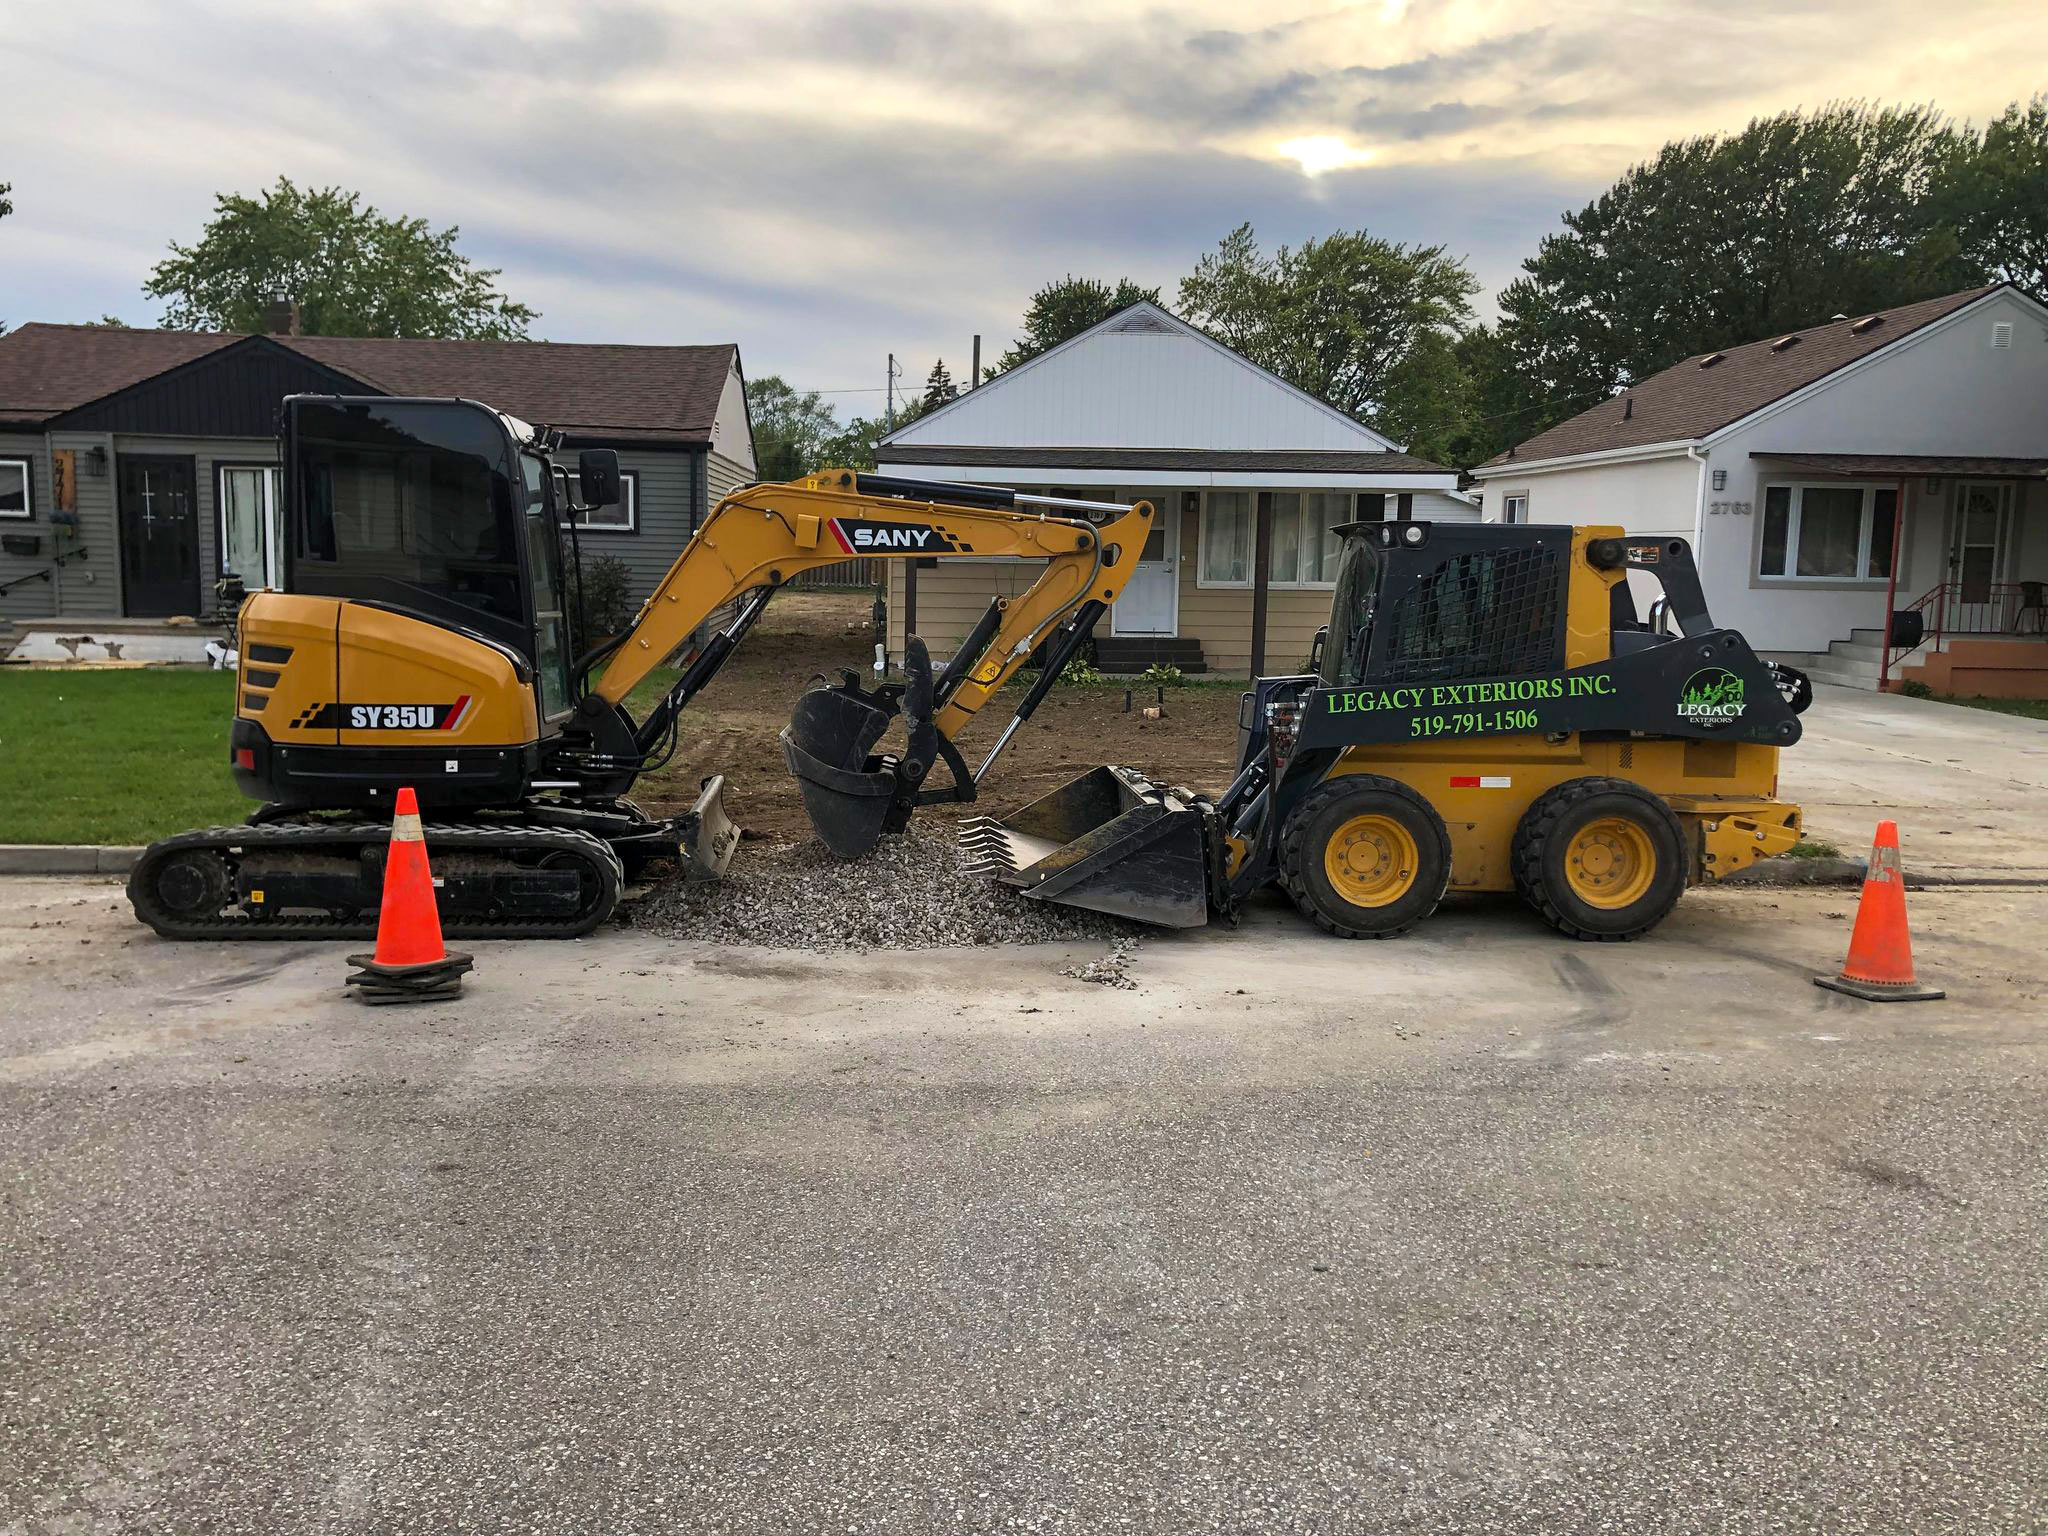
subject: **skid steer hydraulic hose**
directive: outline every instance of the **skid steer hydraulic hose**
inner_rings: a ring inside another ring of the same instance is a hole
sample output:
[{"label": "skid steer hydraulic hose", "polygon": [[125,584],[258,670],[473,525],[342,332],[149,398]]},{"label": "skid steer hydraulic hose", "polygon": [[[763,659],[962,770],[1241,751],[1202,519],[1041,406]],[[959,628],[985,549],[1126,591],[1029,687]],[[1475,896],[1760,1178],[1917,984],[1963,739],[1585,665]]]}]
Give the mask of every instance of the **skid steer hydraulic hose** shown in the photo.
[{"label": "skid steer hydraulic hose", "polygon": [[978,785],[996,761],[1016,732],[1031,715],[1088,637],[1107,605],[1097,600],[1090,600],[1082,605],[1067,633],[1059,640],[1041,672],[1011,720],[974,773],[974,782]]}]

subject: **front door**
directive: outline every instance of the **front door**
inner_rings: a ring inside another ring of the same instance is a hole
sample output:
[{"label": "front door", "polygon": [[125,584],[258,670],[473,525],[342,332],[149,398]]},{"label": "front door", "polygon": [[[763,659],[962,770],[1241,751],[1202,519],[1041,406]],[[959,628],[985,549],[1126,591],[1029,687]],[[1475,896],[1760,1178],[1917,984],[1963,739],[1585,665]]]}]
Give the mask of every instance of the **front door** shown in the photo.
[{"label": "front door", "polygon": [[2003,592],[1998,587],[2004,572],[2013,490],[2011,483],[1966,481],[1958,484],[1949,566],[1950,594],[1946,628],[1961,633],[1991,633],[2003,629]]},{"label": "front door", "polygon": [[199,614],[199,540],[194,462],[191,457],[122,454],[117,462],[121,557],[125,611],[129,616],[156,617]]},{"label": "front door", "polygon": [[1119,636],[1176,636],[1179,577],[1177,492],[1134,492],[1122,497],[1126,500],[1150,500],[1155,508],[1155,518],[1142,554],[1111,611],[1112,634]]}]

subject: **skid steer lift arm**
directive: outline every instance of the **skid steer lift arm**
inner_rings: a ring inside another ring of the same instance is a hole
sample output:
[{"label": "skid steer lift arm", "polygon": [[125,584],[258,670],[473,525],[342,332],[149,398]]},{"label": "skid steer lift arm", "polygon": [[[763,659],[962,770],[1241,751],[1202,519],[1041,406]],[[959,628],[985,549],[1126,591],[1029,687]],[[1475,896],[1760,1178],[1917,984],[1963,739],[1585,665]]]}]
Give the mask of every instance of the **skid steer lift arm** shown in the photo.
[{"label": "skid steer lift arm", "polygon": [[[882,830],[899,830],[914,804],[938,798],[970,799],[997,752],[970,775],[953,740],[1062,622],[1072,620],[1051,646],[1051,661],[996,747],[999,751],[1125,584],[1150,532],[1153,508],[1032,496],[999,488],[916,481],[831,469],[798,481],[753,486],[721,500],[648,599],[579,706],[584,769],[616,767],[623,781],[656,758],[681,709],[711,681],[778,588],[803,571],[855,558],[938,560],[1005,556],[1046,560],[1038,579],[1018,597],[996,598],[947,667],[934,678],[922,641],[906,638],[906,683],[864,691],[850,672],[838,689],[812,689],[784,734],[785,751],[821,837],[845,857],[865,852]],[[703,645],[663,700],[636,726],[621,708],[626,696],[718,610],[737,598],[737,616]],[[898,712],[907,716],[911,744],[900,757],[870,759],[869,750]],[[922,791],[924,773],[942,756],[954,772],[950,790]]]}]

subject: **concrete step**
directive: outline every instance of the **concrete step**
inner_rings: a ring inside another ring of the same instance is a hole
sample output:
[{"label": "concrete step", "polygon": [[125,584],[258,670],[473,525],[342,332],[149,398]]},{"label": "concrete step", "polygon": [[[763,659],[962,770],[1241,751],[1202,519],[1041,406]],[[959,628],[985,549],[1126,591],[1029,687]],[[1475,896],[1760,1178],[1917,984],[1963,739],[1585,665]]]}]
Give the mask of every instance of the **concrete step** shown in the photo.
[{"label": "concrete step", "polygon": [[1836,640],[1831,645],[1827,654],[1838,662],[1848,661],[1876,666],[1881,661],[1883,648],[1881,641],[1846,641]]},{"label": "concrete step", "polygon": [[1811,682],[1818,684],[1828,684],[1867,691],[1877,691],[1879,676],[1876,668],[1864,669],[1859,667],[1841,669],[1822,667],[1804,669]]}]

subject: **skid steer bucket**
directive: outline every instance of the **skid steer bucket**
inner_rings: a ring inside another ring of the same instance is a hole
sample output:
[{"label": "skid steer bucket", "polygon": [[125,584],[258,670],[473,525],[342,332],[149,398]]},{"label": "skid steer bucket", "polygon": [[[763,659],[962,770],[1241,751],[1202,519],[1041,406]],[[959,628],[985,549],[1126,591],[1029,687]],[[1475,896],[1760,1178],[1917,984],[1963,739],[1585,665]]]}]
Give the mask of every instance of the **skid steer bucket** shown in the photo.
[{"label": "skid steer bucket", "polygon": [[1208,921],[1210,812],[1188,792],[1165,787],[1127,769],[1105,765],[1092,770],[1002,820],[980,817],[962,827],[963,864],[969,873],[984,874],[1031,897],[1169,927],[1194,927]]},{"label": "skid steer bucket", "polygon": [[803,694],[780,738],[790,773],[796,778],[807,814],[819,838],[832,853],[844,858],[858,858],[871,851],[881,836],[899,786],[894,770],[870,751],[889,727],[892,716],[866,701],[850,684],[842,688],[814,687]]}]

